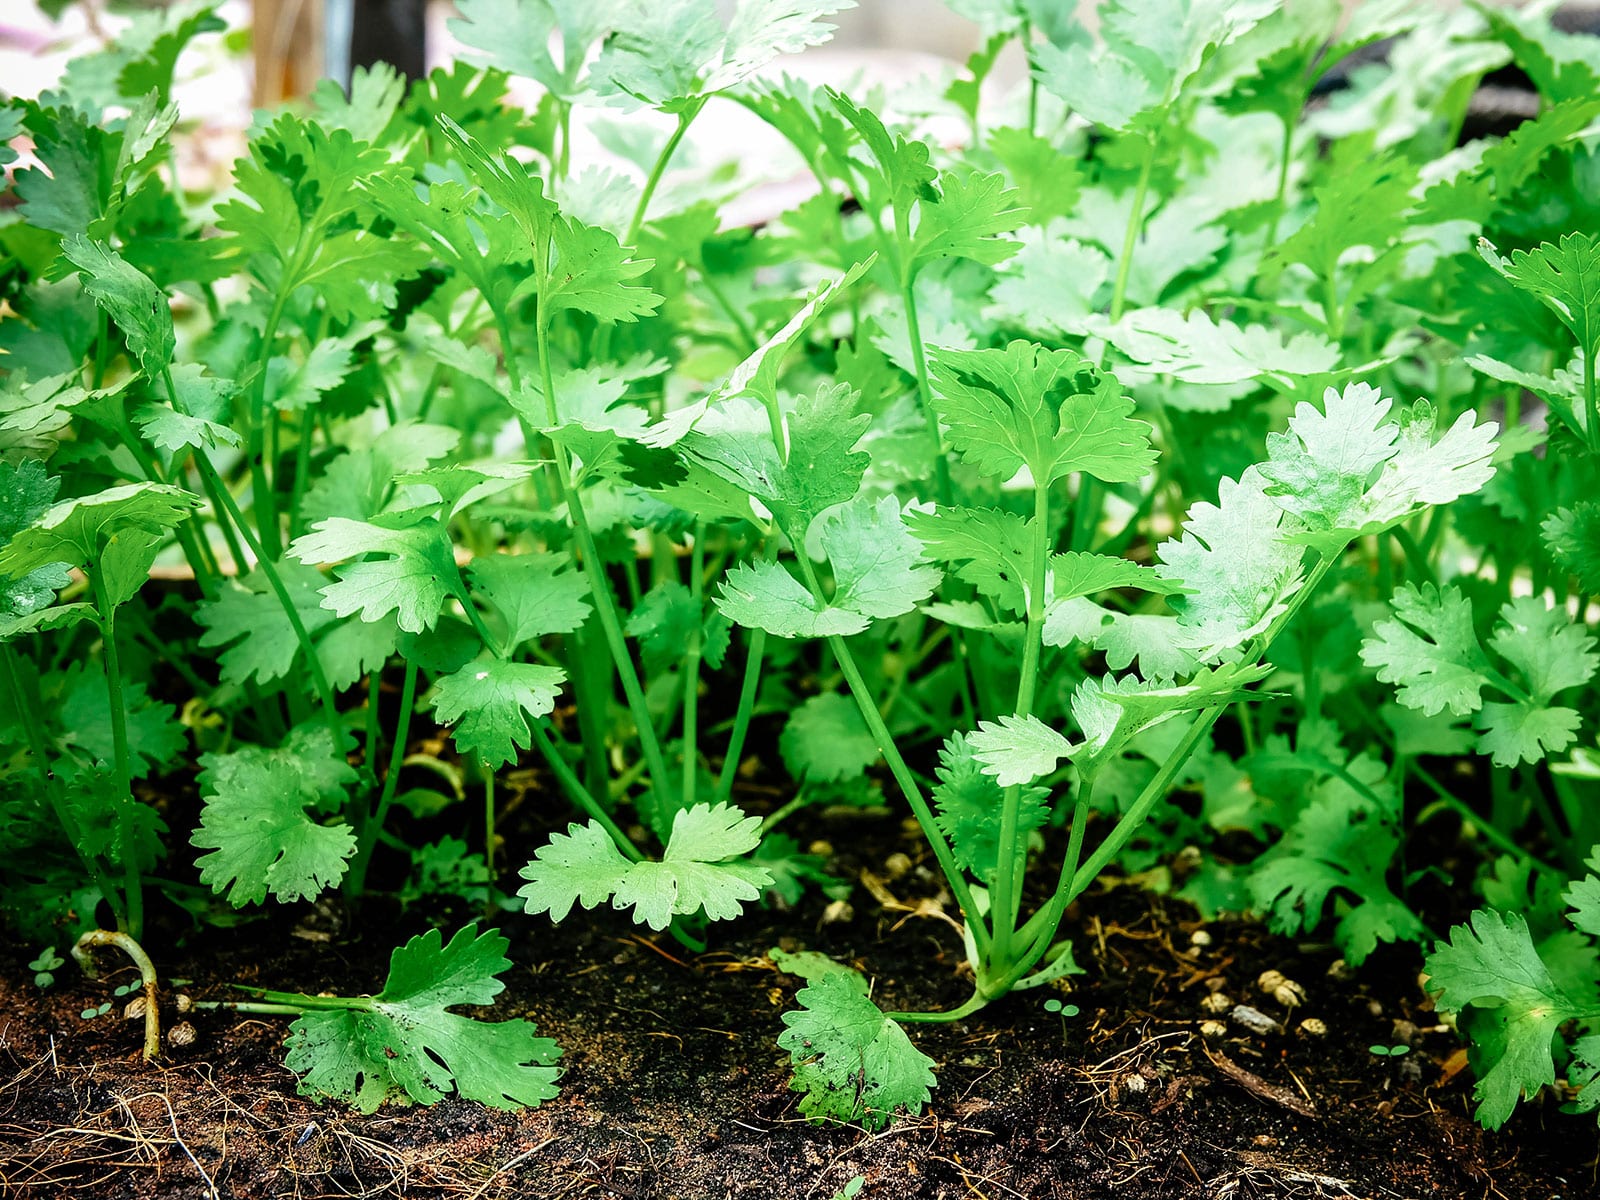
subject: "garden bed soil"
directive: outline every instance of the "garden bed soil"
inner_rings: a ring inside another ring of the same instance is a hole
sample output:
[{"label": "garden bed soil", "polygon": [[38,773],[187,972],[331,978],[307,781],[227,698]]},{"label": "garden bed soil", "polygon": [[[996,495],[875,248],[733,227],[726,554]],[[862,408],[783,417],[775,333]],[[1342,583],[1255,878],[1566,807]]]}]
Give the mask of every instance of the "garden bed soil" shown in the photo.
[{"label": "garden bed soil", "polygon": [[[797,985],[765,957],[772,945],[822,950],[869,972],[879,1001],[896,1008],[951,1008],[969,994],[956,930],[936,914],[934,877],[920,863],[890,882],[894,854],[916,856],[918,842],[895,816],[860,815],[831,867],[839,874],[873,873],[844,920],[820,898],[713,929],[712,949],[696,956],[607,910],[557,926],[512,914],[503,921],[515,965],[493,1017],[528,1016],[565,1048],[560,1099],[519,1114],[450,1099],[430,1109],[388,1107],[371,1116],[301,1098],[281,1059],[285,1020],[212,1011],[188,1015],[199,1037],[151,1068],[140,1064],[138,1022],[80,1019],[131,972],[91,982],[67,967],[53,990],[36,990],[17,946],[0,957],[0,1196],[88,1200],[364,1197],[828,1200],[858,1175],[868,1200],[1320,1197],[1572,1200],[1597,1194],[1595,1122],[1558,1114],[1555,1101],[1524,1105],[1508,1129],[1489,1135],[1471,1122],[1471,1071],[1418,984],[1415,949],[1384,952],[1356,972],[1340,970],[1332,947],[1293,943],[1240,919],[1201,923],[1187,905],[1126,885],[1096,889],[1071,912],[1068,928],[1085,971],[1061,991],[1020,993],[960,1023],[916,1027],[914,1041],[940,1065],[932,1108],[878,1132],[813,1126],[801,1117],[777,1036]],[[426,925],[426,915],[369,908],[357,921],[325,901],[237,930],[200,931],[157,962],[194,999],[228,999],[232,982],[311,991],[370,992],[381,986],[391,948]],[[1215,989],[1286,1024],[1283,1032],[1253,1033],[1230,1021],[1224,1037],[1202,1037],[1203,999]],[[1291,1011],[1259,991],[1258,976],[1274,968],[1306,988],[1307,1002]],[[1402,1057],[1374,1056],[1371,1044],[1412,1046]],[[473,916],[465,912],[429,914],[451,927]],[[1046,1010],[1050,997],[1079,1010],[1072,1016]]]}]

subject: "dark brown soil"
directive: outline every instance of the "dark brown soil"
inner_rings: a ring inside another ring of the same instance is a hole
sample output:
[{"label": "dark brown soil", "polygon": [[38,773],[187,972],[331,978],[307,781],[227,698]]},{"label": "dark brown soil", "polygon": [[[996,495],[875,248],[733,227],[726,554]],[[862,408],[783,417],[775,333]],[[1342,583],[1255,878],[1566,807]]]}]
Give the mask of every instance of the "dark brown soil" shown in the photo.
[{"label": "dark brown soil", "polygon": [[[1086,973],[1056,995],[1081,1010],[1069,1019],[1047,1012],[1041,992],[1022,993],[959,1024],[918,1027],[914,1040],[941,1065],[932,1109],[877,1133],[811,1126],[800,1117],[776,1037],[796,986],[764,957],[773,944],[820,949],[866,969],[889,1007],[950,1008],[968,995],[958,938],[945,920],[892,910],[858,886],[851,919],[823,924],[823,900],[715,928],[712,950],[694,957],[605,911],[552,928],[544,918],[505,917],[516,965],[494,1017],[529,1016],[565,1048],[561,1098],[536,1110],[510,1114],[459,1101],[366,1115],[300,1098],[280,1058],[284,1021],[211,1012],[190,1016],[200,1037],[153,1068],[140,1065],[136,1023],[78,1017],[127,978],[88,982],[69,967],[51,992],[34,989],[20,947],[0,955],[0,1196],[94,1200],[227,1197],[570,1197],[829,1199],[859,1174],[866,1200],[1323,1197],[1569,1200],[1597,1196],[1595,1122],[1558,1113],[1555,1099],[1525,1105],[1506,1131],[1486,1135],[1471,1122],[1470,1071],[1418,985],[1415,952],[1382,954],[1352,976],[1335,971],[1331,947],[1294,944],[1241,920],[1205,924],[1210,946],[1195,947],[1193,911],[1132,887],[1105,888],[1086,899],[1068,927]],[[269,923],[203,933],[157,961],[196,998],[227,998],[229,980],[310,991],[378,989],[392,948],[423,925],[418,915],[342,923],[307,908]],[[884,873],[889,854],[918,852],[895,817],[858,817],[834,869]],[[1230,1022],[1225,1038],[1204,1041],[1201,1001],[1213,987],[1288,1024],[1288,1032],[1253,1034]],[[1305,986],[1307,1003],[1290,1011],[1258,991],[1257,976],[1272,967]],[[910,905],[936,893],[931,877],[916,867],[886,887]],[[1408,1043],[1408,1056],[1380,1059],[1368,1045]],[[1327,1026],[1323,1037],[1305,1031],[1312,1016]]]}]

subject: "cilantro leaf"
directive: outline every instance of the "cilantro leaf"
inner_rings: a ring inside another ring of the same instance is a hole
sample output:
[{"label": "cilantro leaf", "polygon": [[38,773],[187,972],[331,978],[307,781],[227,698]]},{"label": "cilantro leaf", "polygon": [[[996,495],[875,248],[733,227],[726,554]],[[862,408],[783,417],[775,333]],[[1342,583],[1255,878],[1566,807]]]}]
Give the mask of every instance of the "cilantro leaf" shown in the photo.
[{"label": "cilantro leaf", "polygon": [[[43,462],[25,460],[14,463],[0,461],[0,549],[17,534],[32,524],[48,510],[59,490],[61,480],[50,476]],[[28,617],[50,605],[55,598],[55,593],[69,583],[68,565],[64,563],[46,563],[11,578],[0,577],[0,618]]]},{"label": "cilantro leaf", "polygon": [[[0,551],[0,574],[17,578],[59,563],[73,568],[100,561],[112,539],[137,533],[153,536],[164,534],[200,505],[198,497],[171,485],[142,482],[113,487],[92,495],[59,502],[40,515],[29,527],[20,531]],[[112,587],[113,592],[125,591],[126,587]]]},{"label": "cilantro leaf", "polygon": [[1446,708],[1460,716],[1478,710],[1489,664],[1474,632],[1471,603],[1453,585],[1440,589],[1428,582],[1419,587],[1404,585],[1391,599],[1394,620],[1380,620],[1373,625],[1373,636],[1362,645],[1362,660],[1376,669],[1379,682],[1398,683],[1398,702],[1431,716]]},{"label": "cilantro leaf", "polygon": [[1144,308],[1126,312],[1115,325],[1092,320],[1088,327],[1111,342],[1117,349],[1149,372],[1199,384],[1234,384],[1265,378],[1283,387],[1293,387],[1301,377],[1329,374],[1339,366],[1339,347],[1316,333],[1300,333],[1287,338],[1263,325],[1240,326],[1228,320],[1215,321],[1198,308],[1185,316],[1170,308]]},{"label": "cilantro leaf", "polygon": [[[941,749],[932,796],[940,828],[951,841],[958,865],[974,874],[984,885],[991,885],[999,861],[1004,788],[993,772],[976,757],[969,738],[958,733],[950,736]],[[1049,820],[1048,788],[1023,785],[1020,794],[1018,826],[1023,838],[1031,831],[1042,827]]]},{"label": "cilantro leaf", "polygon": [[1267,494],[1267,481],[1259,468],[1251,466],[1237,480],[1223,479],[1217,504],[1202,502],[1192,506],[1180,540],[1163,542],[1158,551],[1158,574],[1187,588],[1185,595],[1171,599],[1185,633],[1184,642],[1203,661],[1212,661],[1263,632],[1284,609],[1288,600],[1300,587],[1302,550],[1280,538],[1283,511]]},{"label": "cilantro leaf", "polygon": [[[245,683],[253,679],[265,684],[288,676],[300,652],[300,642],[279,599],[258,568],[243,580],[225,582],[214,596],[199,602],[195,618],[204,629],[198,643],[203,647],[228,647],[220,654],[221,678],[226,682]],[[320,571],[285,559],[276,568],[307,633],[314,635],[337,619],[322,603],[321,589],[326,582]]]},{"label": "cilantro leaf", "polygon": [[886,496],[875,502],[863,496],[821,518],[818,540],[833,570],[835,588],[831,600],[820,600],[776,562],[743,563],[728,572],[715,602],[719,611],[735,623],[764,630],[778,637],[846,636],[866,630],[872,620],[900,616],[931,595],[939,577],[937,569],[921,562],[921,546],[907,529],[894,496]]},{"label": "cilantro leaf", "polygon": [[952,445],[963,458],[985,474],[1007,480],[1025,465],[1041,485],[1082,470],[1107,482],[1129,482],[1147,475],[1157,459],[1149,444],[1149,426],[1132,419],[1133,405],[1115,378],[1069,350],[1053,350],[1019,340],[1002,349],[934,351],[932,377],[935,406]]},{"label": "cilantro leaf", "polygon": [[877,743],[866,727],[855,703],[835,692],[826,692],[809,698],[792,712],[779,739],[780,753],[791,774],[797,779],[827,782],[858,778],[881,756]]},{"label": "cilantro leaf", "polygon": [[915,1048],[901,1026],[887,1017],[870,999],[864,981],[854,973],[825,972],[796,995],[800,1010],[783,1013],[784,1030],[777,1043],[789,1053],[796,1072],[790,1088],[806,1093],[799,1106],[806,1116],[818,1122],[859,1121],[870,1131],[884,1127],[900,1109],[916,1115],[929,1100],[936,1081],[930,1059]]},{"label": "cilantro leaf", "polygon": [[716,9],[697,0],[632,0],[621,14],[590,72],[595,92],[673,113],[683,111],[696,101],[744,81],[780,54],[794,53],[825,41],[834,28],[819,19],[853,6],[853,0],[737,0],[725,28]]},{"label": "cilantro leaf", "polygon": [[323,588],[324,604],[342,617],[358,612],[362,621],[376,621],[394,611],[401,630],[414,634],[433,627],[457,577],[453,546],[441,524],[430,520],[414,526],[394,528],[338,517],[317,522],[312,533],[298,537],[288,551],[303,563],[315,564],[367,553],[384,556],[345,564],[334,568],[338,581]]},{"label": "cilantro leaf", "polygon": [[552,634],[571,633],[583,625],[592,610],[588,577],[572,568],[571,556],[563,553],[509,555],[486,555],[475,558],[468,569],[474,596],[487,600],[505,628],[502,647],[507,653],[523,643]]},{"label": "cilantro leaf", "polygon": [[914,269],[942,258],[958,257],[993,266],[1015,254],[1021,243],[998,236],[1016,229],[1027,217],[1027,210],[1019,205],[1020,194],[1007,186],[1004,175],[965,171],[946,171],[939,176],[937,199],[925,198],[918,207],[919,217],[909,248]]},{"label": "cilantro leaf", "polygon": [[1427,960],[1428,985],[1442,1011],[1459,1013],[1469,1008],[1488,1009],[1496,1021],[1495,1049],[1484,1055],[1489,1069],[1481,1071],[1474,1093],[1479,1102],[1476,1118],[1488,1128],[1497,1129],[1507,1121],[1522,1095],[1555,1082],[1552,1042],[1558,1027],[1567,1020],[1600,1017],[1600,1007],[1590,998],[1577,998],[1556,982],[1536,950],[1524,919],[1518,914],[1480,910],[1473,913],[1468,924],[1458,925]]},{"label": "cilantro leaf", "polygon": [[491,769],[516,760],[518,748],[527,749],[531,741],[529,723],[551,713],[567,674],[558,667],[512,662],[487,654],[436,682],[434,696],[434,713],[441,723],[453,726],[453,739],[460,752],[477,754]]},{"label": "cilantro leaf", "polygon": [[300,1094],[342,1099],[369,1114],[386,1102],[435,1103],[450,1093],[497,1108],[532,1106],[555,1096],[559,1049],[551,1039],[536,1037],[534,1024],[521,1019],[489,1024],[446,1011],[454,1005],[489,1005],[505,986],[497,977],[512,967],[505,955],[509,943],[501,934],[467,925],[446,944],[437,928],[415,937],[394,952],[384,989],[374,997],[349,1000],[347,1009],[306,1012],[291,1025],[286,1064],[301,1075]]},{"label": "cilantro leaf", "polygon": [[1323,413],[1304,401],[1297,406],[1288,432],[1268,434],[1269,461],[1258,468],[1271,485],[1266,494],[1306,525],[1303,540],[1329,548],[1339,548],[1355,537],[1388,529],[1411,516],[1424,505],[1447,503],[1478,489],[1492,477],[1497,424],[1476,424],[1472,412],[1463,413],[1441,437],[1434,439],[1434,409],[1427,401],[1420,401],[1395,424],[1382,423],[1393,404],[1367,383],[1351,383],[1341,391],[1326,389]]},{"label": "cilantro leaf", "polygon": [[231,753],[202,755],[199,781],[204,802],[200,827],[192,834],[191,845],[210,852],[196,859],[202,881],[237,907],[263,901],[269,894],[281,902],[312,898],[339,881],[356,846],[356,837],[348,824],[325,825],[313,819],[312,811],[339,807],[356,775],[328,730],[320,725],[295,729],[277,750],[249,746]]},{"label": "cilantro leaf", "polygon": [[[458,0],[456,8],[459,15],[448,22],[449,31],[468,50],[464,58],[534,80],[559,100],[571,102],[588,88],[582,71],[594,45],[606,31],[609,19],[606,10],[585,0]],[[553,48],[559,38],[560,59],[557,63]]]},{"label": "cilantro leaf", "polygon": [[1001,787],[1027,784],[1054,771],[1061,758],[1071,757],[1076,748],[1066,737],[1032,715],[1006,715],[994,722],[980,721],[978,730],[965,736],[973,759],[980,764],[984,773],[993,776]]},{"label": "cilantro leaf", "polygon": [[698,805],[675,814],[662,861],[628,861],[597,822],[570,825],[566,834],[556,834],[520,872],[528,882],[519,891],[529,913],[548,912],[555,923],[567,917],[575,902],[590,910],[609,897],[615,909],[633,909],[634,921],[663,931],[675,915],[689,915],[703,911],[710,920],[732,919],[740,914],[743,904],[757,899],[773,880],[766,868],[728,860],[750,853],[759,843],[759,818],[747,817],[731,805]]},{"label": "cilantro leaf", "polygon": [[63,239],[62,254],[83,272],[83,288],[107,313],[126,337],[129,349],[148,378],[158,378],[171,361],[175,350],[175,338],[171,313],[165,296],[150,278],[129,263],[105,243],[74,233]]},{"label": "cilantro leaf", "polygon": [[1479,240],[1479,253],[1490,266],[1515,286],[1533,295],[1551,309],[1572,334],[1583,354],[1592,360],[1600,351],[1600,241],[1585,233],[1573,233],[1563,236],[1556,245],[1545,242],[1531,251],[1514,251],[1509,260],[1501,258],[1491,243],[1484,239]]}]

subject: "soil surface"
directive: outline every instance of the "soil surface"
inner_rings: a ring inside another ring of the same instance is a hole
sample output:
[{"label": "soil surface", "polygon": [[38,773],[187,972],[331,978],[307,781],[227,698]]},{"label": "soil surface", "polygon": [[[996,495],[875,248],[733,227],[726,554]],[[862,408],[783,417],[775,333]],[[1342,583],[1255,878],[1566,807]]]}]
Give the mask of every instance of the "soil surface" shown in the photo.
[{"label": "soil surface", "polygon": [[[1085,971],[1054,992],[1023,992],[960,1023],[915,1027],[913,1040],[940,1065],[932,1108],[875,1134],[805,1122],[776,1038],[799,981],[778,972],[765,954],[774,945],[821,950],[866,970],[886,1008],[952,1008],[970,994],[957,932],[937,911],[938,886],[898,816],[864,813],[832,826],[834,873],[862,880],[843,919],[820,897],[714,928],[711,949],[697,956],[604,910],[552,927],[546,918],[504,917],[515,968],[491,1017],[528,1016],[565,1048],[560,1098],[519,1114],[452,1100],[428,1109],[387,1108],[371,1116],[299,1097],[280,1055],[287,1019],[193,1011],[196,1040],[149,1068],[139,1062],[139,1022],[80,1018],[133,972],[91,982],[68,965],[51,991],[35,989],[21,946],[0,952],[0,1196],[84,1200],[382,1197],[830,1200],[859,1175],[866,1200],[1405,1198],[1572,1200],[1599,1195],[1595,1121],[1558,1113],[1558,1097],[1524,1105],[1506,1130],[1487,1135],[1471,1121],[1471,1070],[1419,985],[1416,950],[1389,950],[1351,973],[1330,946],[1292,943],[1242,919],[1202,923],[1186,905],[1114,882],[1089,894],[1066,925]],[[381,988],[391,949],[435,920],[451,932],[474,913],[386,909],[380,900],[353,919],[332,905],[286,910],[243,928],[185,932],[175,921],[150,936],[160,970],[196,1000],[237,998],[228,983],[360,994]],[[1305,1003],[1288,1009],[1257,985],[1268,969],[1304,986]],[[1214,993],[1256,1009],[1274,1026],[1257,1032],[1237,1023]],[[1396,1058],[1372,1054],[1372,1044],[1411,1047]],[[1078,1010],[1071,1016],[1046,1010],[1051,997]]]}]

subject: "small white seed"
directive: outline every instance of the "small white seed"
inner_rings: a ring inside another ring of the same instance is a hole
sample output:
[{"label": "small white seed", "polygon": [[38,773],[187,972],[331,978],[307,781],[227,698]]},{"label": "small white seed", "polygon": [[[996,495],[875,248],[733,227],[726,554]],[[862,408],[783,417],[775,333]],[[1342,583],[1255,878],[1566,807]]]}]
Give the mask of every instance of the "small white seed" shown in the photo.
[{"label": "small white seed", "polygon": [[808,846],[807,853],[822,858],[831,858],[835,851],[834,846],[826,840],[815,840]]},{"label": "small white seed", "polygon": [[1143,1076],[1137,1073],[1132,1073],[1122,1079],[1121,1084],[1124,1090],[1135,1095],[1142,1095],[1147,1089],[1148,1083]]},{"label": "small white seed", "polygon": [[1208,1041],[1216,1041],[1222,1039],[1227,1034],[1227,1027],[1223,1022],[1212,1019],[1201,1022],[1200,1031],[1203,1038]]},{"label": "small white seed", "polygon": [[1318,1018],[1308,1017],[1302,1021],[1298,1027],[1299,1032],[1307,1036],[1320,1038],[1326,1036],[1328,1031],[1325,1022]]},{"label": "small white seed", "polygon": [[167,1032],[166,1037],[169,1044],[176,1047],[188,1046],[194,1044],[198,1036],[196,1029],[192,1024],[186,1021],[180,1021],[171,1027]]},{"label": "small white seed", "polygon": [[1326,973],[1329,978],[1342,982],[1352,979],[1355,973],[1344,958],[1339,958],[1329,965]]},{"label": "small white seed", "polygon": [[904,853],[899,852],[889,855],[884,864],[885,873],[890,880],[896,880],[904,876],[912,868],[912,862],[909,856]]},{"label": "small white seed", "polygon": [[1287,981],[1282,972],[1275,969],[1270,969],[1258,975],[1257,986],[1261,992],[1268,995],[1274,994],[1277,988]]},{"label": "small white seed", "polygon": [[124,1008],[123,1015],[125,1020],[135,1020],[142,1019],[145,1015],[147,1004],[145,996],[141,995],[132,999]]},{"label": "small white seed", "polygon": [[191,997],[184,993],[179,993],[174,998],[174,1006],[177,1012],[182,1013],[187,1013],[193,1009],[193,1001]]},{"label": "small white seed", "polygon": [[1193,946],[1203,949],[1211,946],[1213,942],[1212,935],[1207,931],[1203,929],[1198,929],[1191,933],[1189,940]]},{"label": "small white seed", "polygon": [[1233,1001],[1224,992],[1210,992],[1200,1000],[1200,1006],[1205,1012],[1218,1015],[1227,1013],[1233,1006]]}]

